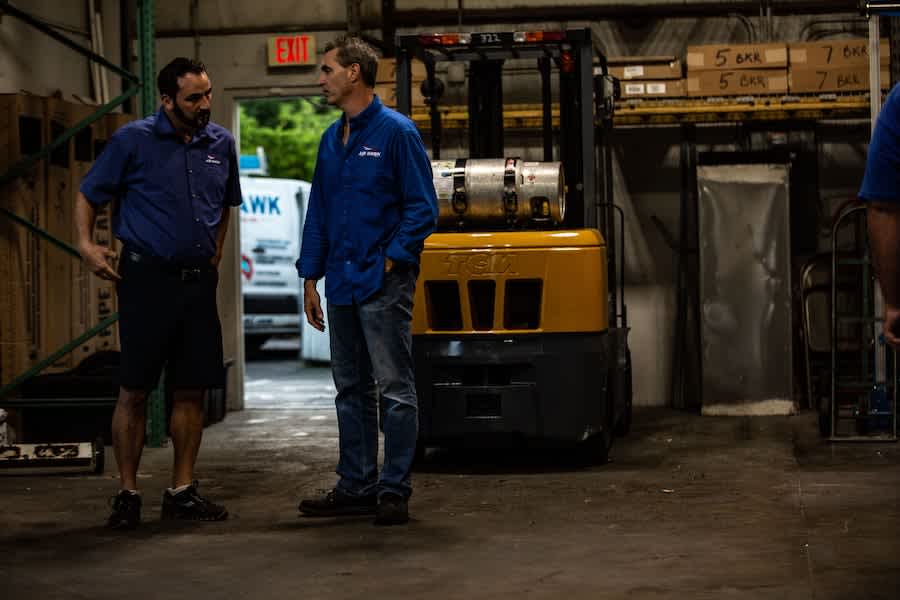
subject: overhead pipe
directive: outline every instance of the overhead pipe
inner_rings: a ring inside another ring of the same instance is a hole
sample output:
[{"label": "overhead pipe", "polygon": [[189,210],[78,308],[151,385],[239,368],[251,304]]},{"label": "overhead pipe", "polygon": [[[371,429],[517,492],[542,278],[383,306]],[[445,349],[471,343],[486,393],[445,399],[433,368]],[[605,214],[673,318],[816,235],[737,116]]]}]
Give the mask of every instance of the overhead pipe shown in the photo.
[{"label": "overhead pipe", "polygon": [[192,32],[194,54],[193,59],[200,61],[200,42],[198,33],[199,13],[199,0],[191,0],[190,11],[190,24]]},{"label": "overhead pipe", "polygon": [[[643,0],[639,2],[615,1],[600,2],[590,6],[530,7],[526,10],[518,8],[476,9],[468,8],[464,10],[466,22],[474,24],[500,24],[538,22],[583,21],[634,18],[733,17],[738,14],[748,17],[759,17],[759,0]],[[346,30],[347,22],[298,23],[279,25],[239,26],[219,28],[202,28],[194,31],[189,28],[174,28],[156,31],[156,39],[199,36],[203,37],[260,34],[269,34],[275,31],[283,32],[304,31],[309,32]],[[859,13],[859,4],[854,0],[772,0],[773,14],[780,16],[794,14],[798,15],[827,14],[846,12]],[[452,9],[422,9],[394,10],[391,27],[416,28],[425,26],[458,27],[460,22],[459,7]],[[385,24],[380,15],[361,17],[359,25],[362,31],[381,29]]]},{"label": "overhead pipe", "polygon": [[360,14],[360,8],[361,0],[347,0],[346,4],[347,16],[347,32],[351,35],[357,36],[361,33]]},{"label": "overhead pipe", "polygon": [[858,26],[862,28],[866,28],[868,24],[868,20],[864,18],[856,18],[852,19],[822,19],[810,21],[801,29],[798,37],[801,40],[814,40],[817,34],[811,30],[820,25],[827,25],[838,24],[843,26],[852,25]]},{"label": "overhead pipe", "polygon": [[[119,53],[121,66],[126,71],[131,71],[133,67],[133,39],[135,36],[134,26],[135,16],[135,6],[133,0],[119,0],[119,38],[120,44]],[[130,96],[122,104],[123,112],[128,113],[134,113],[134,99]],[[124,90],[128,88],[128,79],[121,77],[121,89]]]},{"label": "overhead pipe", "polygon": [[755,27],[750,19],[745,15],[738,13],[728,13],[726,16],[737,20],[743,24],[747,32],[748,38],[748,43],[758,42],[758,35]]},{"label": "overhead pipe", "polygon": [[395,0],[382,0],[381,6],[382,18],[382,40],[385,42],[382,51],[384,58],[393,58],[395,55],[395,45],[394,41],[396,34],[396,29],[394,23]]},{"label": "overhead pipe", "polygon": [[811,42],[819,42],[834,36],[845,36],[848,34],[858,37],[866,37],[868,34],[868,29],[864,26],[853,28],[846,28],[838,30],[831,30],[814,32],[805,40]]},{"label": "overhead pipe", "polygon": [[[586,6],[530,7],[524,11],[521,7],[481,9],[466,8],[465,13],[467,22],[479,24],[602,20],[606,19],[704,17],[727,16],[734,13],[750,16],[760,16],[760,0],[644,0],[637,2],[615,0]],[[806,14],[822,14],[846,12],[860,12],[857,0],[770,0],[767,12],[773,15]],[[456,25],[458,21],[457,9],[411,9],[396,11],[394,17],[396,27],[423,27]]]}]

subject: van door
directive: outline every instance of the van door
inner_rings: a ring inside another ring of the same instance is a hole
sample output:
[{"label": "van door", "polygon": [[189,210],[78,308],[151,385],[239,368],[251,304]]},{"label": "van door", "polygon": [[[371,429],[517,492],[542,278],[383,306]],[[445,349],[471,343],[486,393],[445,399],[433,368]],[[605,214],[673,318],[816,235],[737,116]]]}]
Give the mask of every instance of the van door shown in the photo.
[{"label": "van door", "polygon": [[244,328],[248,349],[258,348],[269,336],[286,334],[299,335],[299,318],[300,284],[294,265],[299,254],[300,236],[300,199],[301,181],[285,179],[241,177],[243,200],[241,207],[241,248],[242,292],[244,304]]},{"label": "van door", "polygon": [[[328,331],[320,332],[309,324],[301,310],[301,356],[304,360],[318,362],[330,362],[330,343]],[[302,225],[305,221],[307,205],[311,185],[303,182],[301,187],[303,198],[301,205],[301,240],[302,238]],[[327,301],[324,294],[325,278],[323,277],[317,285],[321,300],[321,305],[323,312],[326,316],[326,328],[327,326]]]}]

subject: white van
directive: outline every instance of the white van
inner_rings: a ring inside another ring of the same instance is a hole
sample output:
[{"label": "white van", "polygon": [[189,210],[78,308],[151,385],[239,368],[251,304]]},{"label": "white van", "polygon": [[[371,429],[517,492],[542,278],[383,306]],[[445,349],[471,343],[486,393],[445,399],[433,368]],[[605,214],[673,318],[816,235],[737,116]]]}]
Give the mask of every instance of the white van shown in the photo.
[{"label": "white van", "polygon": [[241,276],[244,313],[243,322],[247,352],[258,349],[270,336],[285,334],[296,336],[300,331],[300,283],[294,263],[299,256],[302,231],[302,213],[310,188],[310,183],[299,180],[241,176],[240,180],[243,199],[241,207]]},{"label": "white van", "polygon": [[[330,340],[328,331],[321,332],[308,323],[301,309],[300,319],[301,327],[301,358],[309,362],[317,363],[330,361]],[[326,317],[326,327],[327,325],[327,302],[324,291],[325,285],[324,277],[317,283],[317,288],[320,295],[321,307]],[[302,204],[301,217],[301,236],[307,210],[309,194],[307,193]]]}]

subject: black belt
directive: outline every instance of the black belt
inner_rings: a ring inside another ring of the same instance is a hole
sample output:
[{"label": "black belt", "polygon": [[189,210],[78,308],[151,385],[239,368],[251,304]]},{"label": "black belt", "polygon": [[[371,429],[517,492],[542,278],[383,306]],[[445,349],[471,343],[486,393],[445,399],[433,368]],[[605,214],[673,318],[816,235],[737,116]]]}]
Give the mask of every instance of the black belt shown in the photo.
[{"label": "black belt", "polygon": [[206,262],[186,263],[167,260],[154,255],[140,253],[136,251],[128,249],[123,249],[122,259],[132,263],[154,267],[167,272],[177,273],[183,281],[194,281],[199,279],[202,272],[215,270],[213,266],[206,258]]}]

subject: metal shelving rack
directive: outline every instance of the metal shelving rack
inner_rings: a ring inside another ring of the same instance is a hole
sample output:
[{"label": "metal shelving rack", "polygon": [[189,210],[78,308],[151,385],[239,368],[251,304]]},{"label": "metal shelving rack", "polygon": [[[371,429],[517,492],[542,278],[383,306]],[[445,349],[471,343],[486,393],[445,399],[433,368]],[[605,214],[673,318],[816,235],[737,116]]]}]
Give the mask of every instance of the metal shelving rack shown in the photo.
[{"label": "metal shelving rack", "polygon": [[[0,15],[16,18],[79,54],[119,75],[127,85],[121,95],[100,107],[92,114],[65,131],[40,150],[24,158],[0,175],[0,189],[25,173],[36,163],[47,158],[57,148],[65,144],[76,135],[133,97],[139,95],[142,114],[149,114],[155,110],[157,103],[155,87],[155,58],[154,0],[134,0],[136,9],[139,71],[136,75],[77,43],[40,20],[13,5],[7,0],[0,0]],[[61,347],[0,388],[3,407],[47,406],[47,399],[20,399],[11,396],[23,383],[41,372],[47,367],[111,325],[118,319],[118,314],[113,314],[102,322]],[[165,410],[161,385],[151,396],[148,408],[148,446],[163,446],[165,435]],[[0,215],[10,219],[39,237],[42,241],[56,245],[76,260],[81,260],[78,251],[69,244],[56,238],[33,223],[1,207]],[[70,406],[96,403],[96,399],[73,398],[63,404]]]},{"label": "metal shelving rack", "polygon": [[[857,232],[865,232],[865,205],[856,204],[842,210],[832,229],[831,274],[830,304],[831,308],[830,362],[830,383],[825,415],[820,412],[820,427],[825,426],[822,432],[831,441],[873,441],[890,442],[897,441],[897,415],[896,354],[885,346],[878,331],[883,319],[877,311],[877,283],[873,276],[872,261],[865,234],[857,233],[856,250],[852,253],[840,252],[838,245],[839,233],[847,224],[856,225]],[[842,302],[838,290],[844,278],[841,270],[850,267],[858,272],[850,279],[855,281],[859,291],[855,302]],[[854,328],[859,333],[854,349],[841,348],[847,326]],[[850,430],[842,425],[848,422],[854,424]]]},{"label": "metal shelving rack", "polygon": [[[829,95],[815,96],[762,96],[733,99],[715,98],[683,99],[661,99],[617,102],[614,123],[615,127],[646,126],[668,126],[686,124],[758,121],[812,121],[830,119],[867,118],[870,110],[869,94]],[[509,104],[504,106],[504,129],[536,129],[542,126],[543,113],[540,105],[528,104]],[[443,129],[463,129],[468,127],[468,112],[466,106],[443,106],[439,108]],[[423,132],[431,129],[431,117],[428,108],[413,109],[412,119]],[[551,113],[554,127],[559,125],[558,106],[553,106]]]}]

